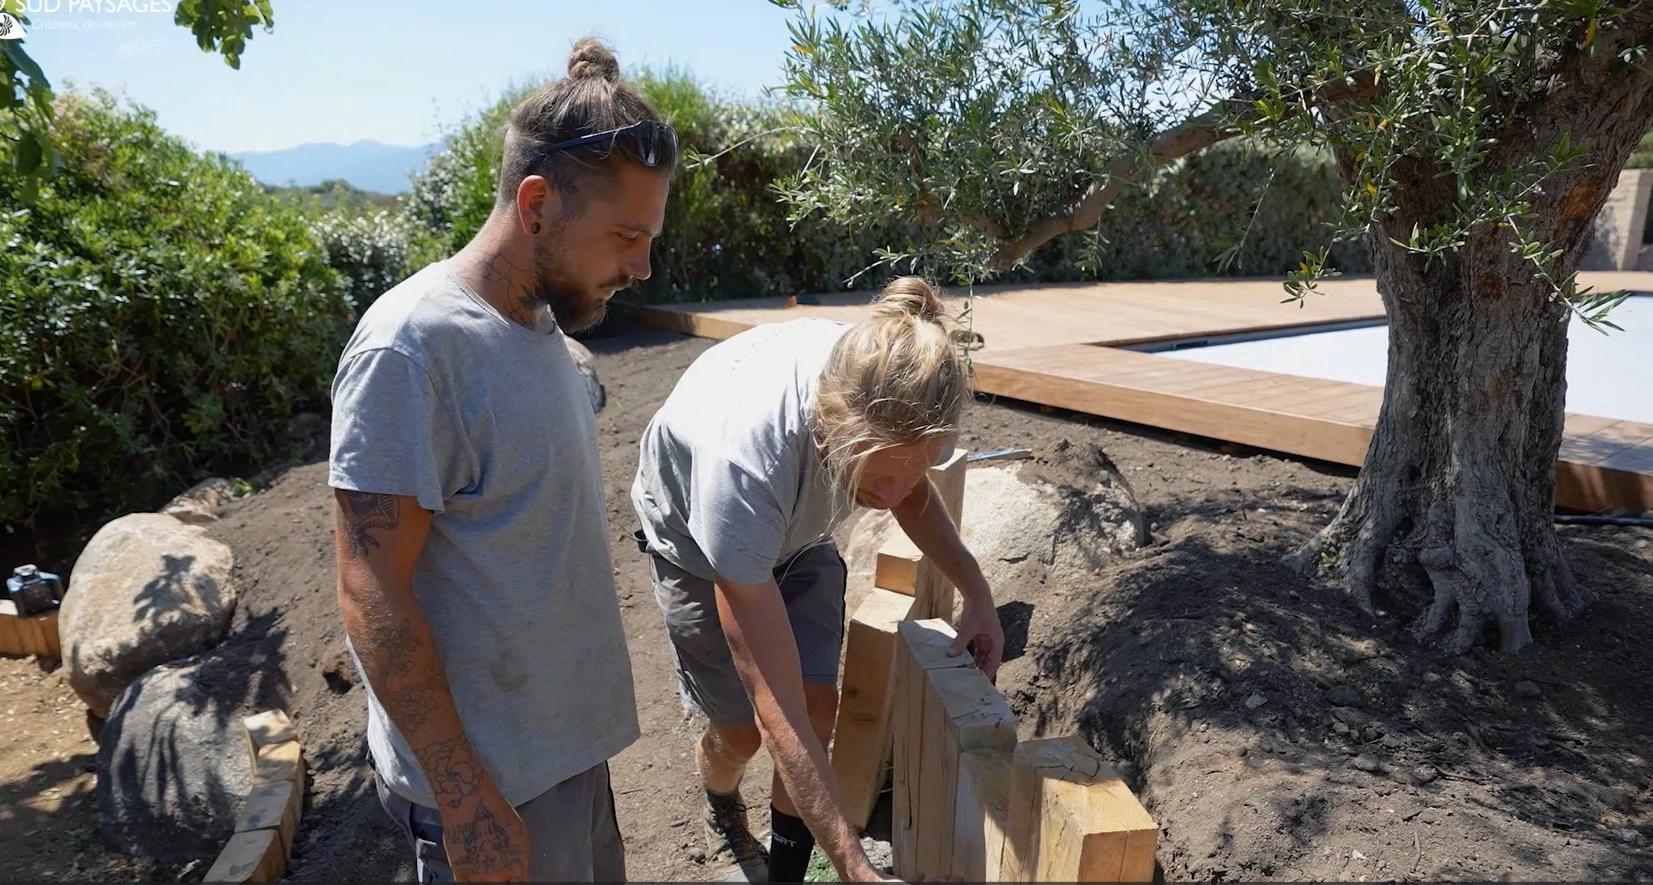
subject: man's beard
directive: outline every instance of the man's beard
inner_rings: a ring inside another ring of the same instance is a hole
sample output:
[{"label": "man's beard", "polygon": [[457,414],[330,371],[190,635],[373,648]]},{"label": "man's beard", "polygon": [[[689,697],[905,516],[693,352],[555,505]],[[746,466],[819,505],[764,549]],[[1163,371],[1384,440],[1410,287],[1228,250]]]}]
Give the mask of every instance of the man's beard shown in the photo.
[{"label": "man's beard", "polygon": [[[575,333],[594,328],[606,318],[608,298],[592,296],[593,289],[576,283],[552,249],[545,249],[536,263],[536,290],[534,294],[539,301],[549,306],[558,326],[566,333]],[[623,288],[631,282],[627,279],[611,281],[598,289]]]}]

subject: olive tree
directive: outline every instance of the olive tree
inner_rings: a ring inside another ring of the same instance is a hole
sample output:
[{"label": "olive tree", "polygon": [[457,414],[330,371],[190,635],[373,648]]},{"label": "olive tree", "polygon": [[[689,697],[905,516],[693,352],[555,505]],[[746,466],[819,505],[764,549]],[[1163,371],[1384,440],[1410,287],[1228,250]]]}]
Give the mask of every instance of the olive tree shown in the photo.
[{"label": "olive tree", "polygon": [[796,7],[784,90],[815,110],[809,135],[820,150],[784,189],[797,215],[820,211],[846,220],[901,216],[922,225],[922,237],[883,256],[973,282],[1004,271],[1056,236],[1093,227],[1116,195],[1156,167],[1226,139],[1241,137],[1326,150],[1337,162],[1345,188],[1340,222],[1320,233],[1285,286],[1288,301],[1312,296],[1331,243],[1365,240],[1390,324],[1384,401],[1366,460],[1340,512],[1293,560],[1342,584],[1368,608],[1378,592],[1419,600],[1414,635],[1463,652],[1494,629],[1506,652],[1529,645],[1533,614],[1568,617],[1589,604],[1558,546],[1553,520],[1555,465],[1562,438],[1568,324],[1575,315],[1601,327],[1621,294],[1580,290],[1575,270],[1590,245],[1592,222],[1631,151],[1653,122],[1653,69],[1645,51],[1653,33],[1653,3],[1576,0],[1104,0],[1081,5],[1063,0],[936,0],[879,4],[822,15]]}]

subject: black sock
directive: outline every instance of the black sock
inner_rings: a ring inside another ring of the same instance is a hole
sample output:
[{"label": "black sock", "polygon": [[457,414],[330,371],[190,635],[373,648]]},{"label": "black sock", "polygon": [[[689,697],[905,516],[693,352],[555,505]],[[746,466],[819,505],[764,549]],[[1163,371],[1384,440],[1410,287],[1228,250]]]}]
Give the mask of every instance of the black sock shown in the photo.
[{"label": "black sock", "polygon": [[802,882],[807,871],[809,860],[815,845],[815,838],[802,819],[779,811],[771,805],[771,843],[768,869],[770,882]]}]

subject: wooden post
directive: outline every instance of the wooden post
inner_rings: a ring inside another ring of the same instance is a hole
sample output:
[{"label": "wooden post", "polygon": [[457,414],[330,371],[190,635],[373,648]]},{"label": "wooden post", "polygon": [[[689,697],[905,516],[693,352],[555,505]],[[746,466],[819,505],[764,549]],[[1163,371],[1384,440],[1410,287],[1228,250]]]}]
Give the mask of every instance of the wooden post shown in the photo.
[{"label": "wooden post", "polygon": [[1011,785],[1012,753],[997,748],[965,751],[960,757],[954,823],[954,872],[966,882],[994,882],[1000,879]]},{"label": "wooden post", "polygon": [[982,672],[970,667],[969,655],[948,656],[947,651],[956,634],[943,619],[927,619],[900,623],[893,717],[895,798],[892,840],[897,874],[905,879],[948,874],[955,866],[952,853],[959,758],[964,751],[983,748],[1011,749],[1015,742],[1016,723],[1007,705]]},{"label": "wooden post", "polygon": [[879,587],[909,596],[915,596],[919,566],[924,556],[901,529],[899,525],[895,525],[891,534],[876,555],[874,583]]},{"label": "wooden post", "polygon": [[[897,524],[875,558],[875,586],[913,596],[919,601],[912,614],[914,619],[933,618],[951,619],[953,607],[953,587],[939,569],[925,557]],[[927,475],[937,491],[955,527],[961,527],[967,450],[957,449],[947,461],[930,469]]]},{"label": "wooden post", "polygon": [[[918,564],[914,586],[915,606],[913,618],[918,619],[936,618],[950,621],[954,612],[954,587],[929,558],[925,556]],[[957,447],[947,461],[929,470],[928,474],[955,526],[962,526],[962,513],[966,468],[967,450]]]},{"label": "wooden post", "polygon": [[914,601],[912,597],[875,587],[856,611],[848,626],[843,676],[831,759],[846,814],[853,826],[865,829],[883,783],[890,755],[892,687],[898,624],[909,617]]},{"label": "wooden post", "polygon": [[1110,765],[1077,736],[1024,741],[1016,746],[1012,764],[1009,816],[1001,870],[1003,881],[1149,882],[1153,879],[1158,827]]},{"label": "wooden post", "polygon": [[243,718],[244,737],[253,769],[252,783],[236,821],[236,831],[204,879],[210,882],[275,882],[286,874],[302,811],[305,775],[302,750],[287,714],[274,709]]}]

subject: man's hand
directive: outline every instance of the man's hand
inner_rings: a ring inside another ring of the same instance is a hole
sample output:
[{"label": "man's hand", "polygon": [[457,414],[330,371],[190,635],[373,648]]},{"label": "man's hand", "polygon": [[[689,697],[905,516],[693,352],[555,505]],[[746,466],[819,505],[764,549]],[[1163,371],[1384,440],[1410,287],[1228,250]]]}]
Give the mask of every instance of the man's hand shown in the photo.
[{"label": "man's hand", "polygon": [[1003,657],[1005,640],[999,616],[992,603],[990,594],[965,594],[957,629],[957,637],[949,649],[949,654],[955,656],[968,650],[972,652],[974,666],[983,671],[990,681],[996,681],[996,674]]},{"label": "man's hand", "polygon": [[448,862],[458,882],[528,882],[529,841],[525,826],[516,811],[504,799],[489,780],[480,791],[476,801],[468,805],[463,813],[443,814],[443,840]]}]

